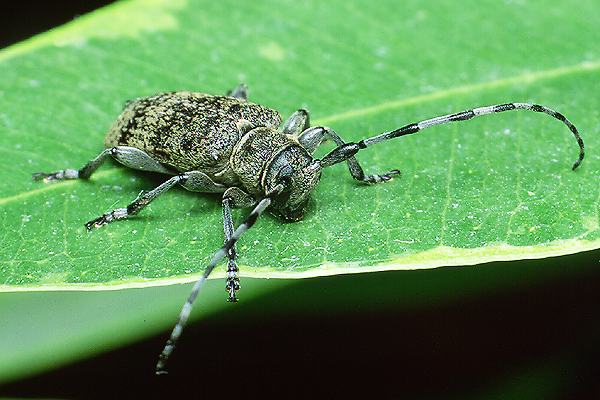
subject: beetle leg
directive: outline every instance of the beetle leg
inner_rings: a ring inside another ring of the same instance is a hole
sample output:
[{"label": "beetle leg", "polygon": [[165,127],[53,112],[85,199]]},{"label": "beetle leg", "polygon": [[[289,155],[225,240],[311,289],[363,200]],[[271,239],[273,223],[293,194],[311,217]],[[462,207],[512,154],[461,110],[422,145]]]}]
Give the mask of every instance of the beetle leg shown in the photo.
[{"label": "beetle leg", "polygon": [[143,171],[163,173],[164,174],[175,175],[175,173],[157,161],[144,151],[134,147],[124,146],[117,146],[109,149],[110,155],[117,161],[123,165],[130,168]]},{"label": "beetle leg", "polygon": [[132,202],[125,208],[118,208],[106,213],[95,219],[90,221],[85,224],[86,228],[90,230],[94,227],[99,227],[114,221],[127,218],[138,213],[160,195],[170,189],[185,178],[185,174],[182,174],[172,177],[151,191],[143,192]]},{"label": "beetle leg", "polygon": [[[310,153],[312,154],[323,141],[323,140],[328,138],[334,141],[337,146],[343,146],[345,143],[335,131],[326,127],[312,127],[303,131],[298,138],[299,143]],[[400,171],[395,169],[383,174],[365,175],[362,168],[354,156],[353,156],[346,159],[352,177],[357,180],[368,183],[376,183],[385,182],[391,180],[393,176],[400,174]]]},{"label": "beetle leg", "polygon": [[33,180],[40,180],[42,179],[46,182],[57,180],[74,179],[88,179],[106,160],[111,154],[111,149],[106,149],[97,156],[88,162],[85,166],[78,170],[70,169],[59,170],[51,173],[46,173],[40,172],[32,174]]},{"label": "beetle leg", "polygon": [[291,115],[288,119],[284,124],[283,129],[283,133],[294,136],[297,139],[302,133],[304,131],[309,128],[310,124],[310,119],[308,110],[303,109],[299,109]]},{"label": "beetle leg", "polygon": [[186,178],[179,183],[185,188],[190,191],[196,192],[211,193],[223,193],[227,189],[224,185],[214,182],[209,176],[202,172],[198,171],[190,171],[185,173],[184,174]]},{"label": "beetle leg", "polygon": [[225,191],[225,186],[215,183],[205,174],[199,171],[190,171],[172,177],[151,191],[143,192],[132,202],[125,208],[118,208],[106,213],[99,217],[86,223],[86,227],[89,231],[94,227],[99,227],[115,220],[124,219],[130,216],[138,213],[155,199],[163,193],[167,191],[179,183],[185,188],[191,191],[215,193],[221,193]]},{"label": "beetle leg", "polygon": [[[240,288],[238,273],[239,270],[235,260],[237,254],[235,244],[227,252],[228,263],[227,266],[226,290],[229,294],[228,302],[237,302],[236,293]],[[224,196],[222,201],[223,211],[223,218],[225,241],[226,244],[231,238],[234,231],[234,227],[231,212],[231,207],[232,199]]]},{"label": "beetle leg", "polygon": [[242,235],[250,229],[256,222],[259,217],[272,202],[273,198],[282,193],[286,186],[283,183],[278,185],[264,198],[259,201],[254,208],[242,223],[235,229],[230,238],[213,256],[199,280],[194,285],[191,292],[183,306],[176,324],[159,357],[156,367],[156,375],[166,374],[166,362],[174,350],[177,343],[187,322],[192,310],[192,306],[205,282],[220,260],[226,256]]},{"label": "beetle leg", "polygon": [[256,204],[256,200],[252,196],[245,192],[241,189],[237,187],[230,187],[224,192],[223,198],[227,198],[231,200],[231,206],[237,208],[246,208],[254,206]]},{"label": "beetle leg", "polygon": [[[256,204],[256,200],[251,196],[238,187],[230,187],[224,192],[222,201],[224,222],[225,244],[229,241],[234,231],[234,227],[231,212],[231,207],[242,208],[252,207]],[[238,275],[239,270],[235,261],[236,255],[237,257],[235,246],[232,246],[227,253],[228,260],[226,288],[229,294],[228,302],[237,302],[236,293],[240,287]]]},{"label": "beetle leg", "polygon": [[165,167],[145,152],[136,148],[125,146],[115,146],[117,147],[108,148],[103,151],[79,170],[71,169],[60,170],[52,173],[33,173],[33,180],[43,180],[47,182],[56,180],[75,179],[87,179],[111,156],[120,163],[130,168],[146,171],[163,173],[173,175],[173,172]]},{"label": "beetle leg", "polygon": [[226,96],[232,97],[236,98],[240,100],[247,101],[248,99],[248,87],[247,85],[242,83],[235,87],[234,89],[227,91]]}]

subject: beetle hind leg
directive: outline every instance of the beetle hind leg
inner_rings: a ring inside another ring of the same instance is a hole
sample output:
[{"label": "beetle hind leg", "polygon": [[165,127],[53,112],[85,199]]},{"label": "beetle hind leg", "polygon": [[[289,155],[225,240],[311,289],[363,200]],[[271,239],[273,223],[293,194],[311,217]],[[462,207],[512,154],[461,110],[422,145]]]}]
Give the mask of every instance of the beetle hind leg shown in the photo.
[{"label": "beetle hind leg", "polygon": [[32,174],[33,180],[43,180],[46,182],[71,179],[89,179],[94,172],[109,158],[111,157],[120,163],[130,168],[146,171],[163,173],[172,175],[174,173],[165,167],[145,152],[137,148],[126,146],[116,146],[105,149],[97,156],[84,165],[80,170],[68,169],[60,170],[50,173],[46,173],[40,172]]},{"label": "beetle hind leg", "polygon": [[79,170],[75,169],[67,169],[55,171],[56,172],[46,173],[40,172],[31,174],[34,180],[43,180],[46,182],[61,180],[80,179],[88,179],[111,155],[111,149],[105,149],[97,156],[91,160]]},{"label": "beetle hind leg", "polygon": [[248,87],[247,85],[242,83],[237,86],[233,89],[227,91],[226,96],[233,97],[243,101],[247,101],[248,99]]}]

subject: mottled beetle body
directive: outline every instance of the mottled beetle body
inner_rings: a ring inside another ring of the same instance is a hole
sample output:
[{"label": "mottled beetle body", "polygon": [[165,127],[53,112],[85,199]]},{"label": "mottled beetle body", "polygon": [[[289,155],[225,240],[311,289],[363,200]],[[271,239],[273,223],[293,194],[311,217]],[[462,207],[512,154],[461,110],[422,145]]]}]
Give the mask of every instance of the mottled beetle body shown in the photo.
[{"label": "mottled beetle body", "polygon": [[277,129],[282,121],[280,114],[276,111],[256,104],[248,103],[234,97],[218,96],[188,92],[173,92],[138,99],[128,102],[123,111],[109,130],[105,138],[105,147],[128,146],[140,149],[165,166],[177,172],[197,170],[204,172],[215,182],[232,186],[240,182],[231,170],[229,161],[234,148],[244,134],[235,124],[240,120],[246,120],[253,126]]},{"label": "mottled beetle body", "polygon": [[[155,162],[142,162],[138,159],[132,160],[128,157],[115,157],[118,161],[131,168],[149,171],[175,174],[191,171],[206,175],[203,179],[211,180],[214,185],[196,185],[187,189],[203,192],[224,192],[229,188],[235,188],[226,196],[232,200],[232,206],[250,206],[269,192],[277,185],[278,172],[291,168],[300,169],[312,164],[313,168],[299,173],[296,192],[285,199],[275,199],[271,210],[289,221],[301,219],[312,189],[320,175],[320,169],[306,150],[298,141],[297,132],[278,130],[283,120],[278,112],[263,106],[247,102],[243,97],[219,96],[189,92],[171,92],[129,101],[105,137],[106,149],[128,147],[141,150]],[[300,112],[296,118],[301,119],[304,113]]]},{"label": "mottled beetle body", "polygon": [[[388,181],[400,171],[392,170],[383,174],[366,175],[354,155],[361,150],[387,140],[418,132],[427,128],[451,122],[467,120],[478,116],[514,110],[526,110],[548,114],[564,123],[572,132],[579,146],[579,156],[571,169],[576,169],[584,159],[584,143],[574,125],[563,115],[544,106],[526,103],[509,103],[477,108],[421,121],[353,143],[345,143],[335,131],[323,126],[310,127],[308,112],[302,109],[297,111],[279,128],[283,119],[277,111],[247,101],[247,87],[241,85],[224,96],[217,96],[188,92],[165,93],[128,102],[123,111],[106,135],[105,150],[79,170],[67,169],[49,173],[35,173],[33,178],[47,181],[65,179],[87,179],[107,159],[111,157],[127,167],[172,175],[165,182],[152,190],[141,194],[125,208],[115,209],[87,223],[86,227],[90,229],[136,214],[160,195],[178,184],[191,191],[222,194],[225,243],[213,256],[183,307],[178,320],[156,366],[156,373],[165,373],[166,361],[172,352],[190,314],[192,306],[203,284],[221,259],[228,258],[226,287],[230,301],[235,301],[239,284],[235,245],[239,238],[254,224],[261,213],[269,207],[271,211],[285,219],[294,221],[302,218],[311,195],[318,183],[322,169],[343,162],[347,163],[351,176],[358,181],[372,184]],[[233,207],[254,207],[246,219],[235,230],[231,213]],[[320,159],[315,159],[312,154],[325,139],[330,139],[337,147]]]}]

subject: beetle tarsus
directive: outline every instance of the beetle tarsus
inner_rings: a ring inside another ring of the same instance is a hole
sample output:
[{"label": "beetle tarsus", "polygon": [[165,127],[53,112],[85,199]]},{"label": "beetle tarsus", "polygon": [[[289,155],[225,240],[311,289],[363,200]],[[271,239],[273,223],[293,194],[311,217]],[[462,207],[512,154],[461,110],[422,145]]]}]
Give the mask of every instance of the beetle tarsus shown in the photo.
[{"label": "beetle tarsus", "polygon": [[38,172],[32,174],[32,178],[37,181],[42,180],[45,182],[49,182],[57,180],[74,179],[79,178],[79,174],[78,170],[68,169],[64,170],[60,170],[55,172],[49,173]]},{"label": "beetle tarsus", "polygon": [[226,286],[226,290],[229,294],[228,302],[236,303],[238,300],[236,296],[236,292],[240,289],[239,280],[240,279],[236,277],[234,278],[228,278],[227,281]]},{"label": "beetle tarsus", "polygon": [[159,358],[155,367],[155,375],[167,375],[168,371],[166,368],[166,362],[168,358],[174,349],[175,347],[173,342],[169,339],[167,342],[163,351],[159,356]]},{"label": "beetle tarsus", "polygon": [[37,172],[32,174],[32,179],[36,181],[42,180],[42,179],[46,181],[47,180],[51,179],[50,176],[54,174],[43,173],[41,172]]},{"label": "beetle tarsus", "polygon": [[383,174],[364,176],[363,181],[370,184],[374,184],[383,182],[387,182],[393,179],[394,175],[401,175],[401,171],[395,169]]},{"label": "beetle tarsus", "polygon": [[122,219],[126,218],[129,214],[126,208],[119,208],[107,213],[106,213],[99,217],[86,223],[85,226],[89,232],[93,227],[98,228],[111,222],[115,220]]}]

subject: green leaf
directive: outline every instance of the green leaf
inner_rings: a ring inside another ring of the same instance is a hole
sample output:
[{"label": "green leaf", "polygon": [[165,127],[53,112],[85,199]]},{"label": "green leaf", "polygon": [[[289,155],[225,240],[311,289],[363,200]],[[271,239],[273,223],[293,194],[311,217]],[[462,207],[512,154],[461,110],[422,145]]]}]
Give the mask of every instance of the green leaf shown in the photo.
[{"label": "green leaf", "polygon": [[[408,269],[565,254],[599,247],[599,155],[593,152],[598,140],[596,81],[599,75],[600,63],[593,55],[598,45],[592,26],[596,8],[552,6],[556,13],[539,14],[538,6],[489,5],[497,21],[514,20],[512,28],[499,24],[447,33],[447,17],[464,27],[477,23],[478,13],[456,15],[451,3],[428,10],[407,2],[395,15],[393,4],[378,4],[365,13],[351,5],[308,7],[284,1],[276,6],[156,2],[151,7],[135,2],[117,4],[7,50],[0,56],[4,70],[0,102],[3,124],[1,173],[5,181],[0,196],[4,232],[1,280],[4,290],[156,285],[193,280],[222,240],[219,198],[172,190],[134,219],[86,234],[83,223],[114,207],[126,205],[141,190],[152,188],[165,178],[137,173],[114,165],[106,166],[89,182],[71,181],[44,185],[30,180],[30,173],[80,166],[101,150],[103,135],[127,99],[167,90],[194,90],[221,94],[242,80],[250,84],[252,100],[275,108],[287,115],[300,106],[310,107],[315,124],[329,124],[348,140],[355,140],[425,118],[484,104],[532,100],[560,110],[578,125],[590,151],[582,169],[574,173],[569,168],[578,151],[570,132],[557,121],[539,113],[513,112],[431,129],[420,134],[381,144],[358,155],[360,160],[371,173],[400,167],[403,177],[385,185],[370,186],[354,183],[342,165],[325,171],[305,221],[287,225],[272,217],[265,218],[239,243],[242,275],[260,277],[298,277],[392,269]],[[532,49],[528,42],[550,25],[561,26]]]},{"label": "green leaf", "polygon": [[[193,281],[222,242],[220,198],[173,189],[134,218],[87,233],[83,223],[115,207],[124,206],[141,191],[157,186],[165,177],[144,174],[113,165],[104,166],[91,180],[46,184],[31,181],[31,172],[79,167],[102,150],[103,135],[128,99],[170,90],[191,90],[219,94],[241,82],[249,83],[252,101],[277,109],[286,117],[299,107],[309,107],[313,122],[333,127],[346,141],[357,140],[416,121],[477,106],[514,101],[533,101],[561,111],[578,126],[589,150],[581,169],[570,171],[578,149],[568,129],[548,116],[524,111],[499,114],[435,128],[370,148],[357,156],[368,173],[400,168],[404,175],[386,184],[371,186],[356,184],[342,165],[325,170],[306,219],[289,225],[267,215],[239,242],[241,276],[298,278],[346,273],[474,264],[490,261],[545,257],[600,248],[600,158],[598,81],[600,73],[599,9],[593,1],[579,1],[577,8],[565,3],[507,4],[491,1],[456,6],[455,2],[377,2],[366,7],[349,1],[311,2],[157,1],[120,2],[0,52],[0,178],[0,222],[3,234],[0,258],[0,288],[4,291],[106,289],[141,287]],[[238,211],[235,216],[239,222],[247,211]]]}]

